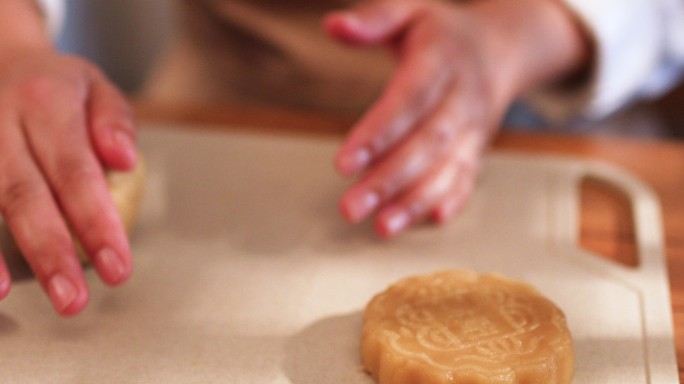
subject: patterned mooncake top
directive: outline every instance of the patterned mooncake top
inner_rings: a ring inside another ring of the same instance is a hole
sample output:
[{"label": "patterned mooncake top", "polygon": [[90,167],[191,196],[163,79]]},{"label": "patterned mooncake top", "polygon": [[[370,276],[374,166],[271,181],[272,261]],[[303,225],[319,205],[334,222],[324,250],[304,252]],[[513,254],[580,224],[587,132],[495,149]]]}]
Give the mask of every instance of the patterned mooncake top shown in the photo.
[{"label": "patterned mooncake top", "polygon": [[418,383],[570,383],[572,375],[573,355],[572,342],[563,313],[550,301],[542,296],[531,286],[495,274],[482,275],[462,270],[449,270],[427,275],[408,278],[393,285],[373,299],[366,308],[362,344],[362,359],[365,367],[381,384]]}]

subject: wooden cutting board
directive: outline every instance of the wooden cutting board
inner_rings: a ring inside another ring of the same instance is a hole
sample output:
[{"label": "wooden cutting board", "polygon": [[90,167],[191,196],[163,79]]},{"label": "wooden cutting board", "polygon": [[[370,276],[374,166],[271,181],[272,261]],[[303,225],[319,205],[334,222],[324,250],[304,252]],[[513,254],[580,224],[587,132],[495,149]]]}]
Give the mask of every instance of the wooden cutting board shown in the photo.
[{"label": "wooden cutting board", "polygon": [[[333,173],[332,159],[338,144],[335,139],[205,131],[183,127],[143,127],[139,142],[148,162],[149,176],[141,220],[132,238],[136,269],[132,278],[123,288],[105,288],[90,269],[87,274],[92,291],[91,305],[81,316],[66,320],[56,316],[34,280],[19,281],[7,299],[0,303],[0,376],[8,383],[350,383],[369,384],[373,382],[360,368],[358,349],[361,314],[370,297],[401,277],[448,268],[466,268],[482,272],[497,272],[534,285],[566,312],[576,349],[576,383],[677,383],[671,311],[663,251],[663,237],[658,203],[652,192],[632,176],[607,165],[570,158],[556,158],[497,152],[491,154],[477,191],[462,216],[442,227],[425,225],[388,242],[374,237],[369,223],[353,226],[341,220],[336,204],[348,182]],[[622,189],[633,203],[640,265],[629,267],[601,259],[577,247],[579,184],[586,176],[602,180]]]}]

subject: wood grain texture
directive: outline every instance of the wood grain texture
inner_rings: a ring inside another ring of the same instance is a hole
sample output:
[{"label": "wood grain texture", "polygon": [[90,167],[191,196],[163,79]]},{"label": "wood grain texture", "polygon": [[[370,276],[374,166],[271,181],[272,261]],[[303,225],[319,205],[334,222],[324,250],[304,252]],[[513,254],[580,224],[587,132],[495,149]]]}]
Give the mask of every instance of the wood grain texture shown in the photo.
[{"label": "wood grain texture", "polygon": [[[630,267],[636,267],[639,263],[636,246],[635,222],[630,201],[624,193],[603,181],[589,178],[582,180],[580,197],[581,201],[580,224],[580,247],[597,255]],[[615,241],[616,237],[621,241]]]},{"label": "wood grain texture", "polygon": [[[660,199],[664,223],[666,252],[673,308],[675,340],[680,381],[684,383],[684,197],[684,144],[680,142],[657,140],[653,139],[645,140],[605,137],[572,137],[549,135],[534,135],[509,133],[500,135],[495,141],[494,147],[509,148],[535,153],[565,154],[584,157],[608,162],[623,168],[642,180],[654,190]],[[593,218],[582,230],[582,242],[598,239],[602,247],[614,249],[628,249],[633,243],[633,235],[618,225],[609,225],[612,219],[599,212],[588,212]],[[589,199],[583,203],[583,210],[589,211],[599,201]]]}]

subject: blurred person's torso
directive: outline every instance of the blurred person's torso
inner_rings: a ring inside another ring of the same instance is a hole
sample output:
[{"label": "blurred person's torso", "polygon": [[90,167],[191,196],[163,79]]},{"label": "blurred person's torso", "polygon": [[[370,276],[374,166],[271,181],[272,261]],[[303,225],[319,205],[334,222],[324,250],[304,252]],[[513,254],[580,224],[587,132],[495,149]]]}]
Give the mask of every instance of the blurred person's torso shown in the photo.
[{"label": "blurred person's torso", "polygon": [[315,1],[311,0],[182,0],[179,5],[180,34],[178,40],[164,62],[151,79],[146,92],[149,98],[173,102],[210,102],[235,101],[244,103],[285,105],[330,110],[361,111],[378,96],[393,66],[393,60],[382,47],[368,48],[349,47],[334,41],[324,33],[322,26],[323,15],[332,10],[349,8],[360,1],[346,0]]}]

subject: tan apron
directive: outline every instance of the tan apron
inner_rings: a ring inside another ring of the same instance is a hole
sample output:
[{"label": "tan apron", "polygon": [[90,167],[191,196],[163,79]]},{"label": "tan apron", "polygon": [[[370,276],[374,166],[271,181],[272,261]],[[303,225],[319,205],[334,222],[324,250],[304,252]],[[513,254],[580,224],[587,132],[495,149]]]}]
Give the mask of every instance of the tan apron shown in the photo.
[{"label": "tan apron", "polygon": [[157,101],[179,103],[198,103],[232,101],[245,103],[301,107],[334,111],[358,112],[366,108],[379,94],[394,65],[394,61],[383,48],[351,48],[334,41],[325,34],[321,26],[323,15],[330,10],[346,8],[357,2],[349,0],[185,0],[178,4],[178,34],[158,67],[153,72],[142,95]]}]

